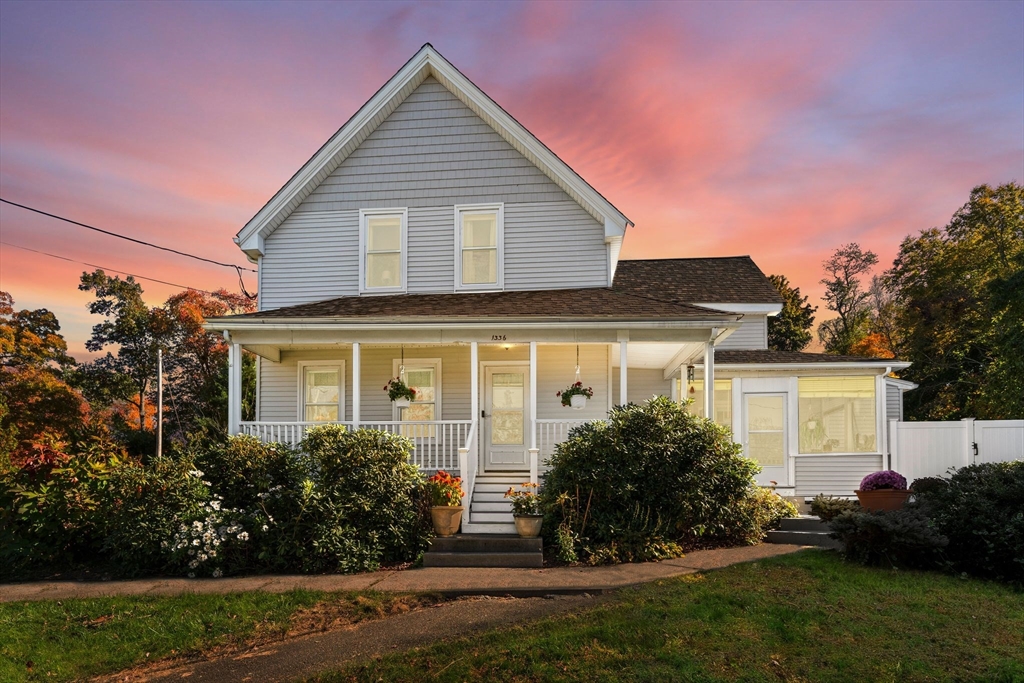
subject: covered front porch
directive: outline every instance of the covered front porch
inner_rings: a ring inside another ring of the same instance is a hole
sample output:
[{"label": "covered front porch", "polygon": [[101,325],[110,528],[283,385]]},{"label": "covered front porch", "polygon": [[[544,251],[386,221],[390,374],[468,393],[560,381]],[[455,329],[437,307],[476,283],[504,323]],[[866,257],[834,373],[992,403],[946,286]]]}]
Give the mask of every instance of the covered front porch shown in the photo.
[{"label": "covered front porch", "polygon": [[[413,462],[427,473],[443,469],[462,477],[469,504],[483,511],[494,496],[474,495],[478,482],[486,480],[488,493],[500,483],[540,480],[556,447],[578,423],[604,418],[614,405],[670,393],[685,367],[698,361],[713,374],[715,345],[737,327],[736,316],[710,314],[710,321],[637,321],[628,326],[572,324],[561,327],[489,323],[487,327],[418,329],[417,325],[389,325],[387,329],[338,329],[290,324],[275,329],[263,322],[235,321],[224,331],[230,342],[229,421],[231,434],[249,434],[265,441],[297,444],[311,427],[331,422],[353,429],[370,428],[400,434],[413,440]],[[258,355],[256,419],[241,420],[241,362],[243,349]],[[384,388],[390,378],[402,375],[418,395],[408,408],[393,405]],[[594,393],[581,410],[563,406],[558,394],[578,378]],[[714,395],[708,395],[706,410],[713,413]],[[500,521],[490,514],[478,518],[491,522]]]}]

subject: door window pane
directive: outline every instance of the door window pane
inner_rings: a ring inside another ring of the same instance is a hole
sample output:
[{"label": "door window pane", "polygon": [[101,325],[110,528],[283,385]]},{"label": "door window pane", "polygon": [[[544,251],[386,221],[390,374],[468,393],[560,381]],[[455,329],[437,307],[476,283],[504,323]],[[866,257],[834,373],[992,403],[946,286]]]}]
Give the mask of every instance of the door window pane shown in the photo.
[{"label": "door window pane", "polygon": [[784,465],[785,449],[785,396],[750,395],[746,397],[747,419],[747,456],[765,467],[778,467]]},{"label": "door window pane", "polygon": [[812,377],[799,379],[798,415],[800,428],[799,439],[799,449],[801,453],[843,453],[876,452],[875,377]]},{"label": "door window pane", "polygon": [[524,445],[524,415],[522,410],[513,411],[494,409],[492,416],[492,445]]}]

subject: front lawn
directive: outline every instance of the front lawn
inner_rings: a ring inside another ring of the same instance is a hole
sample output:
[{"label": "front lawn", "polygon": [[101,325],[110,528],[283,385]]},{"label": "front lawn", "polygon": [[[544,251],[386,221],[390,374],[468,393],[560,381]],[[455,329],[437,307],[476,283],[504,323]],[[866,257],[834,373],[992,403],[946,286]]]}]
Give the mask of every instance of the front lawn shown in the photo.
[{"label": "front lawn", "polygon": [[440,644],[323,676],[324,681],[371,680],[574,680],[911,681],[958,680],[1024,681],[1024,594],[999,584],[932,573],[882,570],[844,563],[835,553],[810,551],[798,554],[665,581],[622,592],[613,602],[590,611]]},{"label": "front lawn", "polygon": [[9,603],[0,603],[0,681],[75,680],[116,671],[169,656],[187,656],[216,649],[230,650],[243,644],[280,638],[289,633],[309,632],[404,611],[417,604],[434,600],[429,597],[373,593],[329,593],[309,591],[297,591],[281,594],[254,592],[219,595],[139,596]]}]

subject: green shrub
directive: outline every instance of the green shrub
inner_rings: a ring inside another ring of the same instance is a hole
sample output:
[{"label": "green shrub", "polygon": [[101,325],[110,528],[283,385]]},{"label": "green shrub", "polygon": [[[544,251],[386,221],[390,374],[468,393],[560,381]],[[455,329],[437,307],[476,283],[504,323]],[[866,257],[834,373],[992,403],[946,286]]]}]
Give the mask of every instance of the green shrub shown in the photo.
[{"label": "green shrub", "polygon": [[839,515],[845,512],[859,511],[860,505],[855,501],[842,498],[818,494],[812,499],[811,506],[811,513],[825,522],[829,522]]},{"label": "green shrub", "polygon": [[118,574],[133,576],[166,570],[168,552],[166,547],[180,525],[201,517],[203,507],[210,499],[210,492],[189,454],[175,454],[153,459],[145,464],[135,458],[114,458],[110,464],[107,483],[102,495],[97,524],[102,542],[103,560],[112,563]]},{"label": "green shrub", "polygon": [[752,486],[747,496],[738,504],[738,522],[732,537],[727,540],[735,545],[762,542],[770,530],[778,528],[782,519],[800,516],[795,504],[782,497],[772,490],[758,486]]},{"label": "green shrub", "polygon": [[1015,462],[978,464],[956,470],[948,480],[937,478],[919,479],[913,483],[916,505],[933,520],[937,529],[949,539],[947,555],[955,570],[981,576],[1024,584],[1024,460]]},{"label": "green shrub", "polygon": [[728,431],[711,421],[695,417],[667,398],[659,397],[640,405],[631,404],[614,408],[606,421],[591,422],[574,428],[552,457],[541,496],[548,543],[573,544],[572,548],[560,547],[558,555],[587,562],[648,560],[679,554],[683,548],[704,547],[757,541],[761,535],[760,512],[752,515],[749,500],[753,493],[753,477],[759,468],[754,462],[739,456],[740,447],[732,442]]},{"label": "green shrub", "polygon": [[945,565],[943,550],[950,544],[948,539],[939,532],[935,525],[920,509],[905,508],[900,510],[885,512],[867,512],[847,511],[836,516],[829,524],[832,535],[843,544],[843,553],[848,558],[864,564],[894,567],[923,568],[937,568]]}]

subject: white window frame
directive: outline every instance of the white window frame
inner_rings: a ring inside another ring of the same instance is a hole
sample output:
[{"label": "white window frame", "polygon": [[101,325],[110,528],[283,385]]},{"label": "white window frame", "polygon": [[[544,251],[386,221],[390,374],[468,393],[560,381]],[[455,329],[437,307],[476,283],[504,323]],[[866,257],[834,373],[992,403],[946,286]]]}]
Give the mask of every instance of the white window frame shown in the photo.
[{"label": "white window frame", "polygon": [[[455,291],[497,291],[504,290],[504,238],[504,203],[488,203],[482,204],[455,205],[454,209],[455,223],[455,276],[454,287]],[[462,271],[462,216],[466,213],[496,213],[496,283],[470,284],[463,284]]]},{"label": "white window frame", "polygon": [[[359,216],[360,220],[359,241],[359,294],[377,294],[406,293],[408,286],[407,270],[408,256],[408,207],[400,208],[386,208],[360,209]],[[400,260],[401,286],[395,287],[368,287],[366,283],[366,272],[368,237],[368,218],[376,216],[392,216],[397,214],[401,219],[401,247]]]},{"label": "white window frame", "polygon": [[[879,381],[879,376],[848,374],[833,375],[803,374],[798,377],[794,378],[794,388],[796,420],[796,441],[795,452],[800,457],[819,457],[876,455],[883,454],[884,445],[883,441],[887,438],[884,419],[880,419],[880,411],[884,411],[884,405],[880,398],[879,388],[881,384],[884,393],[884,383]],[[802,416],[800,412],[800,402],[799,379],[860,379],[865,377],[871,377],[873,381],[875,418],[874,422],[875,432],[875,446],[873,450],[863,451],[844,450],[824,452],[803,452],[800,440],[800,426],[802,422]]]},{"label": "white window frame", "polygon": [[339,372],[339,405],[338,422],[346,422],[346,391],[345,360],[314,360],[300,361],[296,364],[298,369],[297,378],[297,422],[307,422],[305,411],[306,404],[305,397],[305,380],[307,367],[336,367]]}]

